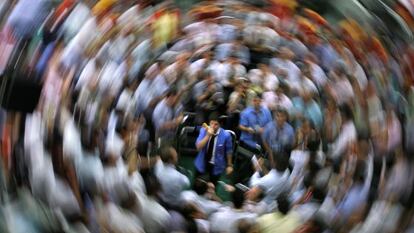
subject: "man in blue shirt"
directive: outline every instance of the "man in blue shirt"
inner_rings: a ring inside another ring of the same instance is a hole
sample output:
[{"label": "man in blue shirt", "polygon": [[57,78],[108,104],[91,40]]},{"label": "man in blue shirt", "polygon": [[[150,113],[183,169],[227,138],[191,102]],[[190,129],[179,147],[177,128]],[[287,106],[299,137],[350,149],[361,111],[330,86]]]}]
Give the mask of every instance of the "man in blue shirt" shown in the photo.
[{"label": "man in blue shirt", "polygon": [[269,156],[271,163],[273,160],[273,152],[280,152],[286,153],[290,156],[290,152],[294,146],[295,140],[295,133],[293,128],[288,122],[287,124],[288,115],[287,111],[282,108],[278,108],[275,113],[275,121],[269,122],[266,126],[263,133],[263,143],[266,151]]},{"label": "man in blue shirt", "polygon": [[202,128],[196,141],[196,147],[199,152],[195,160],[196,176],[207,175],[209,176],[209,181],[216,185],[218,180],[223,172],[226,171],[227,176],[231,174],[233,170],[232,160],[233,144],[231,135],[222,128],[221,128],[218,120],[219,116],[215,111],[209,115],[209,127],[204,127]]},{"label": "man in blue shirt", "polygon": [[272,121],[271,113],[267,108],[261,105],[262,99],[260,94],[257,94],[253,99],[253,106],[248,107],[241,112],[240,119],[239,128],[241,131],[240,142],[242,146],[252,151],[256,151],[257,145],[262,145],[261,135],[263,132],[264,128],[268,123]]}]

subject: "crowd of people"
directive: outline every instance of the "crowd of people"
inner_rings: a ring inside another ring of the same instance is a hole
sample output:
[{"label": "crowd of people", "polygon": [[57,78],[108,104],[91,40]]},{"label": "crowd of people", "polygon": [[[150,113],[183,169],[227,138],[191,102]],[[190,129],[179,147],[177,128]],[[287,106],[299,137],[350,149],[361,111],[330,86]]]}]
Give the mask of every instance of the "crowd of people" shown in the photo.
[{"label": "crowd of people", "polygon": [[[170,2],[132,1],[18,0],[11,2],[2,18],[0,69],[4,78],[18,78],[20,74],[42,86],[39,102],[33,112],[27,113],[5,109],[1,111],[0,208],[0,232],[187,232],[191,233],[318,232],[389,232],[414,232],[414,164],[411,156],[414,151],[414,83],[411,58],[414,53],[410,45],[401,41],[385,45],[376,36],[357,29],[353,20],[346,21],[352,28],[333,25],[311,10],[302,7],[294,1],[270,1],[269,6],[260,8],[238,1],[206,1],[194,6],[186,15]],[[198,136],[193,145],[198,153],[194,159],[194,172],[185,171],[177,165],[183,155],[180,150],[180,129],[184,126],[193,126]],[[216,193],[220,185],[229,195],[231,200],[225,200]]]}]

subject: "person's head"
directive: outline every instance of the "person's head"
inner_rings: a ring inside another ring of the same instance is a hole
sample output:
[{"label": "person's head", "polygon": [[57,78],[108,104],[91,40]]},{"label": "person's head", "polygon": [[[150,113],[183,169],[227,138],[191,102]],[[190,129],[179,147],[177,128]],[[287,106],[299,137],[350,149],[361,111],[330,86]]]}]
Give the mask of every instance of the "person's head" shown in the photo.
[{"label": "person's head", "polygon": [[171,88],[167,93],[166,96],[166,100],[168,105],[171,106],[171,107],[176,105],[179,99],[179,95],[176,89],[175,88]]},{"label": "person's head", "polygon": [[214,112],[210,113],[208,120],[209,118],[209,126],[213,128],[214,132],[217,132],[220,127],[219,116],[218,112]]},{"label": "person's head", "polygon": [[232,202],[235,209],[241,209],[243,206],[245,199],[245,194],[241,189],[237,188],[236,188],[234,192],[232,192]]},{"label": "person's head", "polygon": [[290,210],[290,202],[288,197],[287,194],[283,193],[279,195],[276,200],[277,201],[278,211],[284,215],[288,214],[288,213]]},{"label": "person's head", "polygon": [[288,113],[286,109],[282,108],[278,108],[277,110],[276,108],[275,115],[275,119],[278,127],[283,127],[283,125],[287,122],[288,118]]},{"label": "person's head", "polygon": [[286,47],[282,47],[280,50],[279,55],[280,58],[286,60],[292,60],[294,58],[294,54],[290,49]]},{"label": "person's head", "polygon": [[208,51],[203,52],[202,57],[208,61],[210,61],[212,58],[212,53],[209,49]]},{"label": "person's head", "polygon": [[340,107],[341,117],[344,123],[345,122],[353,120],[353,113],[350,106],[348,105],[344,105]]},{"label": "person's head", "polygon": [[176,151],[173,147],[169,146],[167,146],[161,149],[161,160],[165,163],[172,164],[176,164],[178,161],[178,155]]},{"label": "person's head", "polygon": [[253,107],[257,110],[259,110],[261,106],[262,101],[262,97],[261,93],[256,93],[256,94],[253,99]]},{"label": "person's head", "polygon": [[204,180],[200,178],[196,178],[198,179],[195,179],[193,186],[193,190],[199,195],[203,195],[207,192],[208,188],[208,183]]},{"label": "person's head", "polygon": [[259,231],[257,224],[255,224],[255,222],[248,219],[240,219],[237,224],[238,232],[241,233],[258,233]]},{"label": "person's head", "polygon": [[270,71],[270,69],[268,65],[264,63],[261,63],[257,65],[260,70],[265,73],[271,72]]},{"label": "person's head", "polygon": [[282,172],[286,171],[287,168],[288,170],[289,162],[289,154],[287,150],[289,148],[283,148],[280,150],[273,150],[273,157],[275,165],[275,169],[280,172]]}]

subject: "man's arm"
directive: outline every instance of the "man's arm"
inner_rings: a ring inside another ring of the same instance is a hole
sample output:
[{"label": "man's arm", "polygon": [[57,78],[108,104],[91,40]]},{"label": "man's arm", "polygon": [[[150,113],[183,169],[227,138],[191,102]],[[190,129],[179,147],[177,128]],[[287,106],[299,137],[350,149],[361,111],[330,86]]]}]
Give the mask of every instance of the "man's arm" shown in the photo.
[{"label": "man's arm", "polygon": [[244,131],[251,134],[254,134],[255,130],[253,128],[249,127],[248,126],[248,122],[247,117],[245,113],[242,113],[240,117],[239,129],[242,131]]},{"label": "man's arm", "polygon": [[212,134],[213,136],[213,131],[214,130],[210,129],[208,131],[204,129],[201,129],[200,133],[197,139],[196,144],[197,151],[200,151],[205,147],[209,140],[211,136]]}]

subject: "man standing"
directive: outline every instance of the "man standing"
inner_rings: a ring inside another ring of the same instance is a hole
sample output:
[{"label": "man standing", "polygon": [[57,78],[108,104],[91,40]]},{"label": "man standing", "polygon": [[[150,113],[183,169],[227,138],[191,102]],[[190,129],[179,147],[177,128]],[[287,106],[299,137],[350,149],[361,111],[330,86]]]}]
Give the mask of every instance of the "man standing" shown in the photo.
[{"label": "man standing", "polygon": [[155,107],[152,117],[152,121],[155,129],[155,138],[163,143],[169,143],[173,142],[177,128],[182,121],[183,117],[181,110],[182,110],[182,106],[179,99],[181,95],[174,89],[170,89],[167,94],[165,98]]},{"label": "man standing", "polygon": [[293,149],[295,141],[295,133],[293,128],[288,122],[287,124],[288,115],[287,111],[282,108],[278,108],[275,113],[275,121],[269,122],[266,126],[264,130],[263,135],[264,146],[268,154],[271,162],[273,159],[273,153],[285,153],[290,156],[290,151]]},{"label": "man standing", "polygon": [[262,145],[261,139],[261,135],[263,132],[264,128],[267,123],[271,122],[272,119],[270,111],[265,107],[261,105],[262,100],[260,94],[257,94],[253,99],[253,106],[247,108],[241,113],[240,120],[239,128],[241,131],[240,142],[241,146],[245,147],[251,151],[256,151],[257,144]]},{"label": "man standing", "polygon": [[182,191],[189,187],[190,183],[187,177],[176,170],[176,165],[178,161],[178,155],[176,151],[173,147],[167,146],[162,148],[161,149],[161,154],[160,158],[155,165],[154,169],[155,175],[161,184],[162,190],[160,194],[161,199],[168,207],[172,208],[176,208],[181,205],[180,200],[180,196]]},{"label": "man standing", "polygon": [[209,127],[202,128],[196,142],[196,147],[199,152],[195,160],[196,176],[207,174],[209,177],[209,181],[216,185],[219,178],[222,173],[226,170],[226,174],[228,175],[232,173],[233,169],[232,161],[233,145],[232,139],[230,134],[220,127],[219,119],[218,113],[214,112],[209,115]]}]

